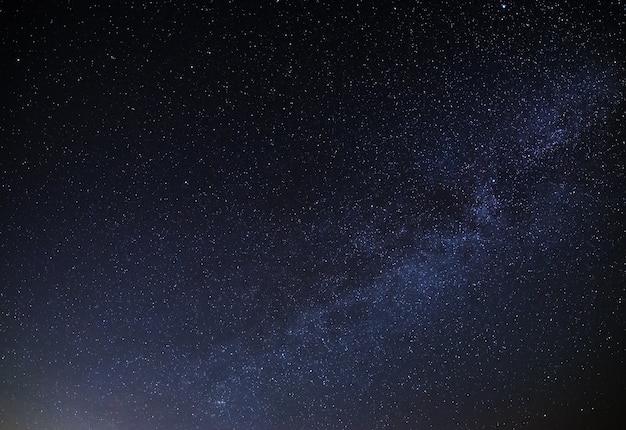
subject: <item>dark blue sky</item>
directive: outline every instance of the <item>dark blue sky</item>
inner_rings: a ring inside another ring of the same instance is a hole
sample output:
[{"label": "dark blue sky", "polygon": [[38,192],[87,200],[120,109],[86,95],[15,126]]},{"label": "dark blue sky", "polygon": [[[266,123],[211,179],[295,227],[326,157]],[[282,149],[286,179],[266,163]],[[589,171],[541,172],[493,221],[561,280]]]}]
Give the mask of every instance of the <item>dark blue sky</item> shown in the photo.
[{"label": "dark blue sky", "polygon": [[618,2],[391,2],[344,6],[331,2],[155,2],[133,5],[25,2],[0,10],[0,108],[0,424],[3,429],[378,429],[581,428],[619,426],[625,397],[624,346],[625,244],[624,7]]}]

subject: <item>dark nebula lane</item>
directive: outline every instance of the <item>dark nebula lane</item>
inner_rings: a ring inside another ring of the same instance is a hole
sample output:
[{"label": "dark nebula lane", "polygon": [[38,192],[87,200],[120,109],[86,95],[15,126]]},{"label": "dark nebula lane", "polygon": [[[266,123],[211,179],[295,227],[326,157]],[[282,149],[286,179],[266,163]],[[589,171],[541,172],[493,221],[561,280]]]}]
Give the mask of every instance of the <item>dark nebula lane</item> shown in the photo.
[{"label": "dark nebula lane", "polygon": [[0,8],[0,262],[0,428],[8,430],[369,429],[493,429],[620,428],[626,399],[626,280],[625,9],[621,2],[389,1],[377,6],[331,2],[147,2],[119,5],[91,2],[23,3]]}]

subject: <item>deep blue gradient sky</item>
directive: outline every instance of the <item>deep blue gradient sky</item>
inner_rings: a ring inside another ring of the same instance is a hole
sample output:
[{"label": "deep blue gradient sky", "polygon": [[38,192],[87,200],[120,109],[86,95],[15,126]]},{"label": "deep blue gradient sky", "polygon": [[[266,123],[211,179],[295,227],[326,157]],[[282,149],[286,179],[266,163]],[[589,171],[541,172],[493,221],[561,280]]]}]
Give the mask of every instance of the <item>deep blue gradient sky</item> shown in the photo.
[{"label": "deep blue gradient sky", "polygon": [[384,2],[346,6],[331,1],[223,2],[150,2],[110,5],[99,2],[25,2],[0,8],[0,263],[0,429],[186,430],[191,429],[528,429],[621,427],[625,401],[625,262],[625,9],[621,2],[541,2]]}]

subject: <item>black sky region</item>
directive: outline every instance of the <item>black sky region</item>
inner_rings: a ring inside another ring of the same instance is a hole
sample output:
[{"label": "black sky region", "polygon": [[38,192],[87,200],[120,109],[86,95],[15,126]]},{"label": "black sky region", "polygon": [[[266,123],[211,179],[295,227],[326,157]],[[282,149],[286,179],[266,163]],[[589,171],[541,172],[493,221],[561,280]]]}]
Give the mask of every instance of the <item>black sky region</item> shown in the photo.
[{"label": "black sky region", "polygon": [[371,429],[516,429],[621,428],[625,423],[625,263],[625,5],[623,1],[382,1],[374,3],[321,1],[155,1],[135,2],[17,1],[0,4],[0,428],[4,430]]}]

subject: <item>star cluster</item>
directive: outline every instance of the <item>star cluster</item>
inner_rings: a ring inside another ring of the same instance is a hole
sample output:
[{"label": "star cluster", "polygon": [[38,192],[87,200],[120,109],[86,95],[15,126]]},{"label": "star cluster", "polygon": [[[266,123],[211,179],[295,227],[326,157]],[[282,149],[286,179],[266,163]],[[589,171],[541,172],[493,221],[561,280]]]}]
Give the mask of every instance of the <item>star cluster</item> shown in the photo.
[{"label": "star cluster", "polygon": [[584,428],[619,425],[625,394],[625,136],[625,8],[619,0],[597,3],[542,0],[537,2],[383,2],[378,6],[317,1],[236,2],[44,3],[1,8],[2,96],[0,119],[0,427],[4,429],[249,429]]}]

